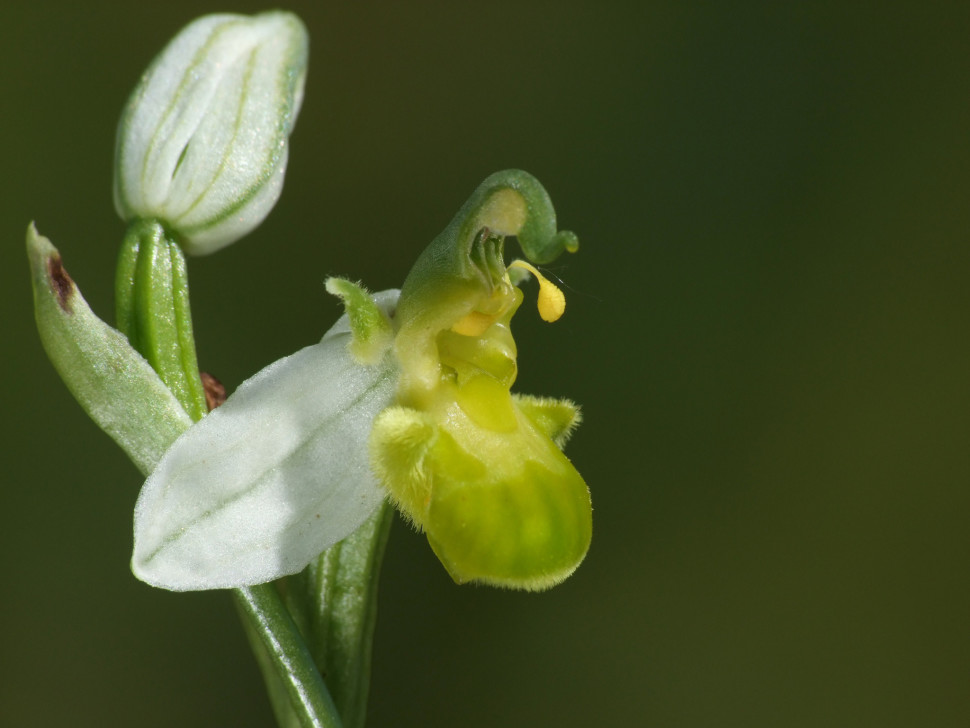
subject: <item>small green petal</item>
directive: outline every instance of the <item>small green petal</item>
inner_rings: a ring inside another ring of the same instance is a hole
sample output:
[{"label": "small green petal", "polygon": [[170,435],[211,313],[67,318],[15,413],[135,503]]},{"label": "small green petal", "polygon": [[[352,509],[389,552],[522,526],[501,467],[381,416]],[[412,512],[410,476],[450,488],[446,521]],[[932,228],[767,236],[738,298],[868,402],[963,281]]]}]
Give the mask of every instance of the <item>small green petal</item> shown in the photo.
[{"label": "small green petal", "polygon": [[74,396],[95,423],[119,444],[143,473],[150,472],[174,440],[191,425],[191,419],[145,359],[132,348],[125,336],[95,316],[62,265],[61,256],[47,238],[40,236],[32,223],[27,232],[27,249],[31,267],[36,321],[42,343],[51,361]]},{"label": "small green petal", "polygon": [[350,353],[363,364],[375,364],[380,361],[391,342],[393,333],[390,320],[373,299],[371,294],[362,286],[343,278],[331,277],[326,282],[326,291],[342,299],[346,310],[353,339],[350,345]]}]

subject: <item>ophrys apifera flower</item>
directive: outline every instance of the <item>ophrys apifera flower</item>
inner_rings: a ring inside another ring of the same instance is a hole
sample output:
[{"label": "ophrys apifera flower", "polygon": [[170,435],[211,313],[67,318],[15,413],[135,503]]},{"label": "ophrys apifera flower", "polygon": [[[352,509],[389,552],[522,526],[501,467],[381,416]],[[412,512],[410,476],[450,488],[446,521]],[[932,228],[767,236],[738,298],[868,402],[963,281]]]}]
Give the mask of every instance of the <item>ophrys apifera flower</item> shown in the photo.
[{"label": "ophrys apifera flower", "polygon": [[554,211],[542,185],[523,171],[506,171],[488,177],[418,260],[401,289],[370,295],[358,285],[342,279],[328,280],[327,289],[343,298],[348,313],[318,343],[273,364],[243,384],[224,404],[178,438],[146,483],[136,506],[133,570],[144,581],[175,590],[219,588],[259,583],[299,571],[321,551],[352,533],[387,496],[427,536],[433,549],[456,582],[475,581],[531,590],[548,588],[570,575],[584,557],[591,539],[591,506],[587,486],[561,449],[578,420],[578,409],[569,401],[511,394],[518,367],[510,322],[524,298],[515,282],[531,273],[540,279],[539,308],[544,319],[557,319],[564,307],[563,295],[527,261],[504,262],[504,237],[516,235],[527,259],[540,265],[578,247],[574,234],[557,231]]}]

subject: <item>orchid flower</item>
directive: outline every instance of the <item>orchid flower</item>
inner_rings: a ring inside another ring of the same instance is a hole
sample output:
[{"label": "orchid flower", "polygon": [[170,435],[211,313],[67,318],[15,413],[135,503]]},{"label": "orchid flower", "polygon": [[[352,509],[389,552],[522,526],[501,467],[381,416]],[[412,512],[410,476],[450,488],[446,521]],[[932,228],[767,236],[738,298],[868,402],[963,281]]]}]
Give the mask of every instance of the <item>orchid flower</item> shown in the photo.
[{"label": "orchid flower", "polygon": [[[580,417],[573,402],[510,393],[518,368],[510,324],[524,297],[518,286],[530,275],[539,280],[538,313],[548,322],[563,315],[566,298],[535,268],[579,247],[573,233],[558,232],[551,202],[542,186],[524,171],[506,171],[488,177],[418,260],[401,289],[374,294],[346,279],[330,278],[326,290],[342,299],[347,313],[317,343],[264,368],[219,407],[218,382],[198,369],[190,310],[186,256],[211,253],[237,240],[263,221],[281,192],[290,136],[302,100],[308,45],[304,25],[292,14],[276,11],[252,16],[208,15],[187,25],[151,64],[128,101],[117,129],[114,206],[127,224],[115,278],[117,329],[95,316],[66,270],[58,250],[31,225],[26,236],[38,330],[48,357],[81,406],[148,477],[135,506],[133,572],[145,582],[172,590],[232,588],[281,725],[364,725],[379,566],[393,503],[426,538],[453,579],[528,590],[547,589],[569,576],[583,560],[592,537],[589,488],[561,450]],[[504,240],[516,235],[527,260],[504,262]],[[285,594],[267,582],[296,573]]]},{"label": "orchid flower", "polygon": [[[147,583],[173,590],[226,588],[257,584],[300,571],[323,550],[353,533],[387,497],[426,536],[433,550],[456,582],[476,581],[512,588],[540,590],[557,584],[573,572],[585,556],[591,539],[591,504],[587,485],[561,450],[580,417],[571,401],[510,394],[518,370],[510,323],[524,296],[516,285],[531,274],[539,280],[539,314],[550,322],[563,314],[564,295],[533,267],[579,247],[574,234],[556,229],[554,209],[543,187],[527,173],[513,170],[493,174],[482,183],[452,221],[419,258],[401,289],[372,294],[349,280],[330,278],[326,289],[342,298],[347,312],[317,343],[274,363],[241,385],[227,401],[185,432],[166,453],[144,485],[135,508],[133,572]],[[516,235],[528,261],[503,262],[504,238]]]}]

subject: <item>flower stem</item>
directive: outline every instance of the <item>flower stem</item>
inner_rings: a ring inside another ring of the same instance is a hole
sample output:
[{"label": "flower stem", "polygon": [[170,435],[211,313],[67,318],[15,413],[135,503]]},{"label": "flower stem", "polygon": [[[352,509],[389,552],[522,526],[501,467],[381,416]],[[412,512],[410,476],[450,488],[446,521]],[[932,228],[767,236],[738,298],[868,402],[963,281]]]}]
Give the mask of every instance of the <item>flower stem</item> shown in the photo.
[{"label": "flower stem", "polygon": [[373,635],[376,622],[378,585],[381,564],[395,510],[385,502],[350,536],[326,550],[301,573],[287,578],[282,582],[285,598],[292,614],[299,622],[317,666],[326,677],[345,728],[364,728],[370,680]]},{"label": "flower stem", "polygon": [[[336,707],[299,631],[273,585],[265,584],[233,590],[234,596],[245,625],[261,644],[264,658],[260,662],[271,696],[280,683],[289,701],[289,707],[302,728],[340,728],[342,724]],[[283,724],[282,705],[275,706],[278,720]]]},{"label": "flower stem", "polygon": [[194,420],[200,419],[207,411],[197,363],[189,300],[186,260],[180,246],[159,222],[138,220],[129,227],[122,245],[116,275],[116,311],[118,328],[127,336],[132,346],[145,357]]}]

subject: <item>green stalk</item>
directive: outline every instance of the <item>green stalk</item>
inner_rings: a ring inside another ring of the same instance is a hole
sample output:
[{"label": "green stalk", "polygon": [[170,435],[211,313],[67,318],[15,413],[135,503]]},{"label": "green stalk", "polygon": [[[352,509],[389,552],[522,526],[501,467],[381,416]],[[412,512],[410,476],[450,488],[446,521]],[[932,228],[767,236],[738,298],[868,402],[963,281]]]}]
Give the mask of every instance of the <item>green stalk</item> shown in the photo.
[{"label": "green stalk", "polygon": [[289,610],[298,619],[316,664],[326,679],[345,728],[364,728],[370,679],[373,635],[376,623],[378,586],[381,564],[395,510],[385,502],[357,531],[325,551],[302,572],[282,581]]},{"label": "green stalk", "polygon": [[189,301],[186,261],[180,246],[159,222],[138,220],[129,227],[122,245],[116,275],[116,308],[118,329],[127,336],[132,346],[146,358],[195,422],[207,412],[196,356]]},{"label": "green stalk", "polygon": [[297,627],[272,583],[233,590],[235,600],[264,676],[278,722],[282,728],[294,725],[304,728],[341,728],[342,724],[337,709]]}]

